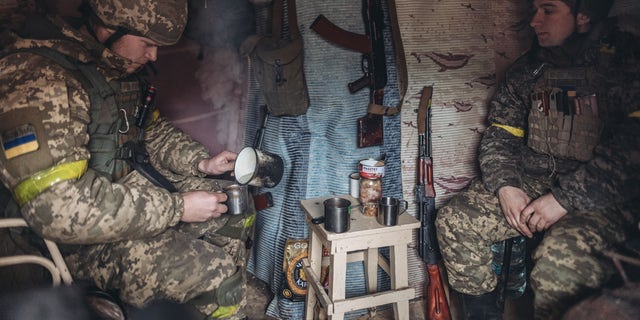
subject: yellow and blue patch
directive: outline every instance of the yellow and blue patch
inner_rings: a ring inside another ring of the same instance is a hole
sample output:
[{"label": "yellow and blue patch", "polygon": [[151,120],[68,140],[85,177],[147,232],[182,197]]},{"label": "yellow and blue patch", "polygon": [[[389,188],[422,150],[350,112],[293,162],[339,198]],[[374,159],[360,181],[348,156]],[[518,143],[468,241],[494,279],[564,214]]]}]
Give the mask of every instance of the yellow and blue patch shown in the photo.
[{"label": "yellow and blue patch", "polygon": [[1,137],[2,146],[4,153],[6,159],[10,159],[38,150],[39,146],[35,128],[30,124],[25,124],[2,132]]}]

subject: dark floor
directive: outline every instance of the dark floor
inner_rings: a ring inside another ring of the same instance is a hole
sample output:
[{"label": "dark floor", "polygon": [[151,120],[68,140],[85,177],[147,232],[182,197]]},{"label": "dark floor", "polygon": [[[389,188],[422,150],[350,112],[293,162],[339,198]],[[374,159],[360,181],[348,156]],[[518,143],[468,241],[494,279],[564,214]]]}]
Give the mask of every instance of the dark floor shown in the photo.
[{"label": "dark floor", "polygon": [[[246,314],[250,320],[273,320],[278,318],[269,317],[265,314],[266,308],[272,297],[269,288],[265,283],[251,275],[249,275],[248,283],[249,281],[248,300]],[[527,303],[529,299],[526,295],[518,300],[512,301],[508,300],[505,306],[504,320],[528,320],[532,318],[531,305]],[[410,302],[410,320],[420,320],[425,319],[425,306],[423,298],[417,298]],[[393,311],[390,307],[386,309],[377,311],[374,315],[369,315],[357,318],[356,320],[386,320],[393,319]],[[450,305],[452,319],[460,319],[457,313],[457,304],[454,300]]]},{"label": "dark floor", "polygon": [[[272,297],[270,290],[266,284],[260,280],[249,274],[248,281],[249,285],[247,307],[245,311],[246,314],[250,320],[271,320],[278,319],[265,315],[266,308]],[[411,320],[415,320],[424,319],[423,312],[423,303],[419,300],[411,301],[410,308]],[[363,320],[367,319],[376,320],[387,320],[393,318],[393,310],[390,308],[377,311],[374,316],[365,316],[356,319],[358,320]]]}]

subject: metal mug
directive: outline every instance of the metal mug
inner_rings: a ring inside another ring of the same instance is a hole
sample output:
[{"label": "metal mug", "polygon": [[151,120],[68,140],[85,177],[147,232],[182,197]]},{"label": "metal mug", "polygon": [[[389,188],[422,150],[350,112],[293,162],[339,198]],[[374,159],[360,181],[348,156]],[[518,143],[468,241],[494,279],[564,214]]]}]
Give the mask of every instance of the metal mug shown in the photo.
[{"label": "metal mug", "polygon": [[235,161],[234,172],[236,182],[242,185],[248,185],[258,187],[264,187],[271,188],[276,186],[280,181],[284,172],[284,162],[280,156],[272,153],[250,147],[245,147],[239,152]]},{"label": "metal mug", "polygon": [[326,230],[331,232],[340,233],[348,231],[350,227],[350,214],[351,202],[346,199],[338,197],[334,197],[326,200],[323,202],[324,206],[324,226]]},{"label": "metal mug", "polygon": [[227,213],[229,214],[236,215],[241,214],[247,210],[248,206],[248,187],[245,185],[233,184],[224,188],[224,192],[226,193],[228,199],[225,203],[227,206]]},{"label": "metal mug", "polygon": [[406,211],[408,207],[408,203],[406,200],[389,197],[382,197],[379,201],[378,205],[378,209],[377,220],[379,224],[386,226],[393,226],[397,225],[398,217]]}]

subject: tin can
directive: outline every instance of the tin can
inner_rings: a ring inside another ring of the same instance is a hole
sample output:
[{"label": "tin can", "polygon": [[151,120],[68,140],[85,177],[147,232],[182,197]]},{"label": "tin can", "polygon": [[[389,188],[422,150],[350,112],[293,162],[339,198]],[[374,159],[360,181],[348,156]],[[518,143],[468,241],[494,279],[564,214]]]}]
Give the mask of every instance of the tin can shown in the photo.
[{"label": "tin can", "polygon": [[349,193],[352,197],[357,199],[359,198],[360,182],[360,175],[358,172],[354,172],[349,175]]},{"label": "tin can", "polygon": [[358,166],[359,172],[361,177],[373,179],[374,178],[382,178],[385,172],[384,161],[372,159],[366,159],[360,161]]}]

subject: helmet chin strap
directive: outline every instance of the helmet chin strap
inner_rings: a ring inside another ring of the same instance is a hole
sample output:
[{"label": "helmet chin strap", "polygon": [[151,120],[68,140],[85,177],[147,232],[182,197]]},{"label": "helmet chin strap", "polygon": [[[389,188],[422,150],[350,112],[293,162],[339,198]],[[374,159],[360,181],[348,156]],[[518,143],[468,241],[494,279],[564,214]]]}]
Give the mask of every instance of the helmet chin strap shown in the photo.
[{"label": "helmet chin strap", "polygon": [[114,43],[119,39],[124,36],[124,35],[129,34],[129,30],[125,28],[121,27],[118,27],[114,33],[102,44],[107,48],[111,48]]}]

